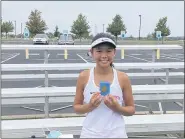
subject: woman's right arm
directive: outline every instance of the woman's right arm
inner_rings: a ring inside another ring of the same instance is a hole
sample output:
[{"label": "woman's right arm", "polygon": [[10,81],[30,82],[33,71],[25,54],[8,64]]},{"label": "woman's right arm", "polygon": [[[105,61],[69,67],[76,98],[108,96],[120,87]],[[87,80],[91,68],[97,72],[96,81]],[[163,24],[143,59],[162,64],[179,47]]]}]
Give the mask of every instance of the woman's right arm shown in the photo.
[{"label": "woman's right arm", "polygon": [[87,82],[88,72],[89,71],[84,71],[80,73],[78,79],[77,78],[76,91],[76,95],[75,95],[73,107],[75,112],[78,114],[84,114],[89,112],[93,110],[93,108],[89,103],[87,104],[83,104],[84,98],[83,94],[84,90],[84,88]]}]

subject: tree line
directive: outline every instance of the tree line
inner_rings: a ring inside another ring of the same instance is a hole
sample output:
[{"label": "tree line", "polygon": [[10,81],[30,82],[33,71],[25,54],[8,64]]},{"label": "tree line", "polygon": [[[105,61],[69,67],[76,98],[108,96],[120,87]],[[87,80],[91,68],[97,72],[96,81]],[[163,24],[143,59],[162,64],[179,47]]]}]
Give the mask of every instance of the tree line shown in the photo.
[{"label": "tree line", "polygon": [[[38,10],[36,9],[32,11],[31,12],[26,23],[26,27],[29,29],[31,38],[32,37],[34,36],[38,33],[45,33],[48,28],[45,21],[42,19],[41,15],[42,13]],[[70,31],[75,39],[79,39],[92,37],[92,35],[90,35],[90,28],[89,24],[87,20],[87,17],[80,13],[77,18],[78,19],[74,20]],[[127,29],[122,18],[118,13],[112,20],[112,23],[108,24],[108,26],[105,31],[115,36],[116,40],[121,33],[121,31],[125,31],[125,33],[127,33]],[[150,38],[155,38],[156,36],[156,31],[161,31],[162,41],[163,39],[163,38],[170,35],[172,33],[167,25],[167,17],[163,17],[161,18],[160,18],[153,32],[148,34],[147,37]],[[1,26],[1,34],[4,33],[6,34],[6,38],[9,32],[13,32],[14,28],[14,26],[12,22],[10,21],[4,21]],[[59,28],[57,24],[55,27],[55,30],[52,32],[47,33],[50,38],[54,37],[58,37],[63,33],[59,31]]]}]

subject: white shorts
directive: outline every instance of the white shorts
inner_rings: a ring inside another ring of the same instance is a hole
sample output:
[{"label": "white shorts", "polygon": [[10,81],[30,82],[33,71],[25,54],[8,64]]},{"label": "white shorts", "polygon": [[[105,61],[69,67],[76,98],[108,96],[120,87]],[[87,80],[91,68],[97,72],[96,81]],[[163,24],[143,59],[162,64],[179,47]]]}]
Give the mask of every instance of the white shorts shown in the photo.
[{"label": "white shorts", "polygon": [[127,134],[126,133],[125,128],[122,127],[116,128],[113,130],[109,130],[101,132],[97,132],[87,129],[83,127],[81,133],[80,138],[128,138]]}]

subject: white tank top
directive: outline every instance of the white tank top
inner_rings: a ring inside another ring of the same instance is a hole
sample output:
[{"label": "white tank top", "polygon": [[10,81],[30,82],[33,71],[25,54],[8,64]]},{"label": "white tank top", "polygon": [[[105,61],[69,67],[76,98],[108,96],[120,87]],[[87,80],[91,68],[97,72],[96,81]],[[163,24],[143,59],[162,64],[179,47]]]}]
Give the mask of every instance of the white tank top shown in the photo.
[{"label": "white tank top", "polygon": [[[113,111],[105,105],[103,101],[102,101],[100,105],[92,111],[88,113],[87,114],[85,120],[84,120],[81,134],[80,138],[128,138],[126,132],[125,128],[125,124],[123,116]],[[91,98],[93,94],[93,92],[99,92],[99,87],[97,86],[96,85],[94,81],[94,69],[93,67],[90,71],[90,74],[88,82],[85,87],[84,90],[84,103],[89,103]],[[113,81],[110,87],[110,94],[114,96],[116,96],[115,97],[121,106],[123,103],[123,99],[122,90],[119,84],[118,78],[117,76],[117,72],[113,67],[114,77]]]}]

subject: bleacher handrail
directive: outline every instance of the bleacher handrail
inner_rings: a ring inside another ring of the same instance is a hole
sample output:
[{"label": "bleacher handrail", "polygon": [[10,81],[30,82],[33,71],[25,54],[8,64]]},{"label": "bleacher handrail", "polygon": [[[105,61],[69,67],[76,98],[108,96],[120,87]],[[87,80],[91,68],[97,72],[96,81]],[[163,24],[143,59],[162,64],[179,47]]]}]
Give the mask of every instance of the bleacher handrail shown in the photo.
[{"label": "bleacher handrail", "polygon": [[[92,47],[89,45],[43,45],[45,46],[41,45],[22,45],[16,44],[16,45],[14,44],[10,45],[4,44],[1,46],[2,50],[23,50],[27,49],[32,50],[66,50],[64,49],[71,50],[88,50]],[[117,49],[134,50],[152,50],[159,49],[163,50],[176,49],[183,49],[183,47],[179,45],[117,45]]]}]

